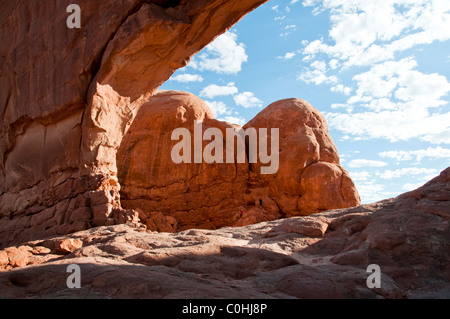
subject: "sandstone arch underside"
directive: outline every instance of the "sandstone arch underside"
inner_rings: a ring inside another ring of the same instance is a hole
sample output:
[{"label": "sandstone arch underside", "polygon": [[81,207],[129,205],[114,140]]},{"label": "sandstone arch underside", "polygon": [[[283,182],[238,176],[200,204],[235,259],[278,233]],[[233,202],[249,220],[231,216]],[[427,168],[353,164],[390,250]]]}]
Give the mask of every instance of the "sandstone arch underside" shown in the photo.
[{"label": "sandstone arch underside", "polygon": [[[73,232],[95,226],[137,220],[136,212],[121,207],[117,174],[116,155],[124,134],[131,125],[139,109],[178,68],[185,66],[192,56],[254,9],[268,0],[174,0],[74,1],[20,1],[0,0],[1,11],[0,86],[0,247],[11,243]],[[80,29],[70,29],[66,26],[67,6],[73,3],[79,4],[82,14],[82,25]]]}]

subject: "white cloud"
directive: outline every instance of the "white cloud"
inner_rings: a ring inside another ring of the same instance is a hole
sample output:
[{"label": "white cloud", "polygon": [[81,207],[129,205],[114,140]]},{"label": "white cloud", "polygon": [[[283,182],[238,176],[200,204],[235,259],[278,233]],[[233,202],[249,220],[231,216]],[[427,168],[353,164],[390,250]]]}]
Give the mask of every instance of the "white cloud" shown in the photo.
[{"label": "white cloud", "polygon": [[213,113],[215,118],[216,118],[221,115],[227,114],[231,114],[231,110],[229,110],[225,103],[220,101],[205,101]]},{"label": "white cloud", "polygon": [[283,56],[279,56],[276,58],[280,59],[284,59],[287,60],[291,59],[296,56],[297,53],[294,51],[290,52],[288,52]]},{"label": "white cloud", "polygon": [[[296,25],[285,25],[283,29],[284,32],[282,32],[280,33],[280,37],[285,38],[293,32],[291,31],[295,31],[296,29]],[[290,11],[289,7],[286,7],[286,12],[288,12]],[[294,53],[293,56],[297,54],[297,52],[293,52],[291,53],[287,53],[290,54]],[[279,20],[282,20],[286,17],[281,17],[283,18]]]},{"label": "white cloud", "polygon": [[367,167],[383,167],[387,165],[387,163],[382,161],[373,160],[363,159],[353,159],[355,160],[351,160],[347,165],[352,168]]},{"label": "white cloud", "polygon": [[355,185],[361,198],[362,204],[374,202],[388,198],[397,195],[393,193],[386,191],[383,185],[375,183],[374,181],[360,181],[356,180]]},{"label": "white cloud", "polygon": [[410,57],[395,61],[388,61],[375,65],[367,72],[356,75],[353,78],[357,85],[356,95],[347,102],[352,103],[369,101],[375,98],[390,98],[394,97],[399,100],[405,102],[413,101],[416,103],[425,103],[425,107],[434,107],[442,105],[447,102],[441,99],[450,91],[450,84],[445,77],[436,73],[430,74],[425,74],[413,69],[417,66],[417,62]]},{"label": "white cloud", "polygon": [[339,80],[336,76],[332,75],[333,76],[328,76],[323,72],[318,69],[313,69],[315,70],[306,70],[299,75],[298,79],[306,83],[313,83],[317,85],[324,84],[337,84]]},{"label": "white cloud", "polygon": [[390,140],[392,142],[408,140],[412,138],[416,138],[436,144],[446,143],[450,144],[450,112],[446,113],[437,113],[431,114],[425,109],[418,109],[416,104],[409,103],[400,109],[390,111],[372,112],[352,113],[348,114],[336,113],[326,113],[325,116],[330,127],[338,130],[345,134],[352,136],[356,139],[381,138]]},{"label": "white cloud", "polygon": [[426,74],[422,73],[416,70],[410,70],[398,75],[398,84],[399,88],[395,91],[395,97],[402,101],[410,101],[426,103],[428,107],[434,107],[444,105],[448,102],[447,101],[440,99],[450,91],[450,84],[445,76],[437,74],[438,73]]},{"label": "white cloud", "polygon": [[345,109],[351,109],[351,106],[347,105],[349,104],[337,103],[333,103],[332,105],[331,103],[331,108],[334,109],[344,108]]},{"label": "white cloud", "polygon": [[180,74],[170,78],[170,80],[171,80],[183,83],[194,82],[201,82],[203,81],[203,77],[201,75],[195,74]]},{"label": "white cloud", "polygon": [[378,176],[383,179],[387,179],[398,178],[403,176],[407,176],[418,175],[426,174],[430,175],[436,173],[437,171],[436,169],[432,169],[413,167],[405,167],[400,169],[392,170],[387,170],[382,173],[377,173]]},{"label": "white cloud", "polygon": [[280,33],[280,37],[283,38],[288,38],[286,37],[292,33],[293,32],[283,32],[285,33]]},{"label": "white cloud", "polygon": [[411,191],[416,189],[422,186],[423,186],[424,183],[407,183],[403,185],[402,188],[405,191]]},{"label": "white cloud", "polygon": [[[446,144],[450,144],[450,126],[448,120],[450,120],[450,114],[450,113],[447,113],[449,116],[445,116],[445,118],[442,122],[445,126],[440,130],[437,131],[439,132],[429,132],[421,138],[424,142],[425,141],[435,144],[439,144],[443,143]],[[436,124],[440,125],[440,122]]]},{"label": "white cloud", "polygon": [[330,76],[326,74],[328,69],[327,68],[327,63],[322,60],[315,60],[310,63],[310,67],[303,70],[303,71],[297,78],[302,81],[306,83],[313,83],[317,85],[324,84],[337,84],[340,80],[334,75]]},{"label": "white cloud", "polygon": [[234,100],[237,105],[242,106],[245,108],[261,107],[263,106],[263,102],[257,98],[256,98],[252,92],[244,92],[234,96]]},{"label": "white cloud", "polygon": [[[436,144],[445,143],[450,143],[450,112],[446,108],[446,112],[437,108],[449,104],[445,97],[450,91],[450,85],[446,77],[436,73],[428,74],[422,73],[416,70],[417,62],[410,57],[395,61],[387,61],[373,66],[369,71],[357,75],[353,77],[357,87],[354,95],[347,100],[348,105],[359,105],[360,113],[353,113],[354,107],[347,107],[349,113],[345,114],[339,113],[327,113],[326,117],[330,126],[346,134],[360,139],[369,138],[384,138],[393,142],[412,138],[416,138]],[[368,111],[361,111],[361,107]]]},{"label": "white cloud", "polygon": [[220,86],[215,84],[212,84],[202,89],[202,90],[199,95],[201,97],[213,98],[218,96],[233,95],[238,93],[238,89],[233,82],[231,82],[224,86]]},{"label": "white cloud", "polygon": [[331,87],[330,91],[335,92],[343,93],[345,95],[350,95],[353,88],[345,86],[341,84],[338,84],[338,85]]},{"label": "white cloud", "polygon": [[329,38],[334,44],[327,44],[323,39],[310,42],[304,49],[304,54],[312,55],[325,54],[342,61],[345,67],[369,65],[382,61],[392,59],[396,53],[401,52],[421,44],[429,44],[435,41],[445,41],[450,39],[450,2],[446,0],[436,0],[432,1],[426,0],[381,0],[375,1],[357,0],[353,1],[341,0],[325,0],[321,1],[307,0],[302,3],[306,6],[320,5],[314,11],[330,10],[331,28],[329,32]]},{"label": "white cloud", "polygon": [[[378,112],[387,110],[391,110],[393,111],[399,109],[403,105],[399,103],[394,101],[389,98],[374,98],[370,100],[368,98],[368,101],[363,103],[362,106],[373,111]],[[350,98],[348,102],[354,104],[352,101],[354,98],[354,96]],[[354,110],[354,106],[350,108]]]},{"label": "white cloud", "polygon": [[232,124],[236,124],[242,126],[246,123],[246,120],[244,118],[240,117],[229,116],[225,116],[225,117],[220,118],[217,120],[224,121],[228,122]]},{"label": "white cloud", "polygon": [[329,65],[332,70],[336,70],[338,68],[339,62],[337,59],[331,59],[328,64],[329,64]]},{"label": "white cloud", "polygon": [[304,7],[312,6],[316,4],[318,4],[316,3],[321,1],[319,0],[304,0],[302,3]]},{"label": "white cloud", "polygon": [[398,161],[410,161],[415,157],[416,161],[419,162],[424,158],[429,157],[434,159],[441,158],[450,158],[450,149],[443,148],[439,146],[435,147],[428,147],[427,149],[413,150],[406,151],[402,150],[398,150],[381,152],[378,155],[384,158],[390,158],[395,159]]},{"label": "white cloud", "polygon": [[316,69],[322,72],[326,72],[327,70],[327,63],[326,65],[325,61],[320,60],[316,60],[312,62],[310,66],[312,67],[310,68]]},{"label": "white cloud", "polygon": [[248,57],[245,51],[245,47],[243,43],[237,43],[237,33],[229,31],[219,37],[206,47],[206,51],[198,56],[194,57],[189,65],[195,69],[203,71],[210,71],[227,74],[237,74],[242,68],[242,64],[248,60]]},{"label": "white cloud", "polygon": [[362,171],[358,172],[349,172],[349,173],[351,177],[354,182],[359,181],[367,181],[368,179],[371,175],[368,171]]}]

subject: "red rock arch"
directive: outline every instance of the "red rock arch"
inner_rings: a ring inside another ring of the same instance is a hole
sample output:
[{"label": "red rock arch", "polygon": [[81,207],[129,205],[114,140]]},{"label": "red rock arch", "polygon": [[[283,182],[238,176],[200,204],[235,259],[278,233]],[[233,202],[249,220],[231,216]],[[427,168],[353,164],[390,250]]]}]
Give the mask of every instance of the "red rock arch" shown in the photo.
[{"label": "red rock arch", "polygon": [[[267,0],[162,0],[146,1],[142,0],[108,1],[75,0],[69,1],[50,0],[46,1],[3,1],[0,18],[3,23],[0,32],[3,44],[0,49],[0,110],[2,115],[0,125],[0,245],[79,230],[90,227],[93,215],[120,208],[115,155],[123,134],[132,121],[139,107],[176,69],[185,65],[193,55],[234,24],[242,17]],[[68,30],[66,7],[72,3],[79,4],[82,15],[82,28]]]}]

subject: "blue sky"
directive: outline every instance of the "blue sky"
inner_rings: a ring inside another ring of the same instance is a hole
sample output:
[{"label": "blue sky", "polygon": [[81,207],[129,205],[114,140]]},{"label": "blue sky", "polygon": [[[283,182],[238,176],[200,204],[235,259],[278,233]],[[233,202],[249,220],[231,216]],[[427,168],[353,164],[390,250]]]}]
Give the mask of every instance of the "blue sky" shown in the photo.
[{"label": "blue sky", "polygon": [[271,0],[243,18],[239,23],[195,56],[185,68],[179,70],[161,88],[187,91],[197,95],[208,103],[218,119],[243,125],[271,103],[281,99],[295,97],[308,101],[326,117],[332,137],[341,156],[341,163],[350,173],[360,193],[363,204],[395,196],[418,187],[450,165],[450,1],[444,0]]}]

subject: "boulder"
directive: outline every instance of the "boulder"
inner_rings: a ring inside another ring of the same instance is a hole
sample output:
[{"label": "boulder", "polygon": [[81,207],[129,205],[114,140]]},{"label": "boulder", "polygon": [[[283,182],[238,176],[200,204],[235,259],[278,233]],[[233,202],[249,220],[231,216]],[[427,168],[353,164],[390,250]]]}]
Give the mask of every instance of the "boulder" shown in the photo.
[{"label": "boulder", "polygon": [[279,128],[279,171],[275,174],[259,174],[262,163],[250,164],[250,170],[257,175],[253,179],[253,183],[266,189],[266,193],[275,201],[286,216],[307,215],[330,209],[352,207],[360,204],[360,198],[355,186],[348,173],[339,163],[339,154],[329,133],[326,121],[322,114],[309,103],[301,99],[293,98],[274,102],[264,109],[245,125],[244,129]]},{"label": "boulder", "polygon": [[[196,227],[212,229],[229,225],[229,221],[238,217],[235,207],[242,205],[248,174],[248,165],[233,163],[194,163],[194,121],[202,121],[202,134],[209,128],[219,128],[225,140],[226,128],[234,128],[234,126],[214,119],[212,112],[204,102],[192,94],[184,92],[168,91],[160,91],[141,107],[133,123],[123,139],[117,155],[118,176],[121,187],[121,202],[124,208],[141,209],[141,219],[147,220],[153,210],[168,216],[173,216],[172,223],[177,223],[180,230]],[[172,131],[183,127],[192,133],[190,163],[173,163],[172,150],[179,141],[171,139]],[[202,141],[200,146],[202,150],[210,141]],[[151,218],[159,230],[158,222]],[[142,211],[149,212],[142,216]],[[169,227],[163,226],[166,232]]]},{"label": "boulder", "polygon": [[79,239],[67,238],[68,239],[58,240],[55,243],[55,251],[62,254],[67,254],[71,253],[80,248],[83,246],[83,242]]},{"label": "boulder", "polygon": [[2,269],[6,267],[9,263],[9,260],[7,252],[3,250],[0,250],[0,269]]},{"label": "boulder", "polygon": [[9,261],[9,265],[13,267],[22,267],[26,266],[28,262],[28,258],[31,254],[26,250],[24,249],[20,249],[16,247],[12,246],[12,247],[5,248],[4,250],[7,254]]}]

